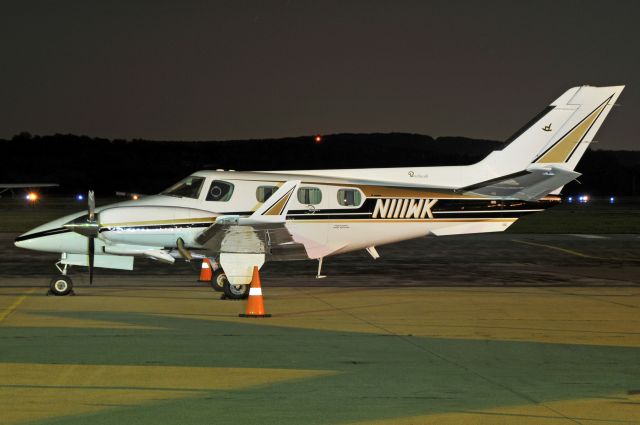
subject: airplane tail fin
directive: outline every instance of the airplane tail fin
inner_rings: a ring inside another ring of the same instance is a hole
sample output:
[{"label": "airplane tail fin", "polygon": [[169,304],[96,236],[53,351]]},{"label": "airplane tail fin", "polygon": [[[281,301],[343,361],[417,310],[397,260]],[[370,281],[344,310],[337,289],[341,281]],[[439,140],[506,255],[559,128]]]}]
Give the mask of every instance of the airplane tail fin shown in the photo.
[{"label": "airplane tail fin", "polygon": [[596,87],[583,86],[570,89],[552,103],[507,141],[508,145],[501,150],[493,152],[477,164],[498,177],[462,189],[466,192],[498,196],[511,196],[525,200],[537,199],[550,193],[554,194],[559,193],[563,185],[575,179],[581,174],[573,171],[623,90],[625,86]]}]

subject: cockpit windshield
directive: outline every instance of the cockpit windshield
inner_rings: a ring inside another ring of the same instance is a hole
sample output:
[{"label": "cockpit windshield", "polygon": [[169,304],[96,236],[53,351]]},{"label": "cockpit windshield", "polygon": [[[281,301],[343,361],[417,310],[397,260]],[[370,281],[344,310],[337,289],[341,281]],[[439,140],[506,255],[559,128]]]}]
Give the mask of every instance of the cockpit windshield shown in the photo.
[{"label": "cockpit windshield", "polygon": [[161,193],[163,195],[179,197],[191,198],[198,199],[205,177],[190,176],[186,178],[170,187]]}]

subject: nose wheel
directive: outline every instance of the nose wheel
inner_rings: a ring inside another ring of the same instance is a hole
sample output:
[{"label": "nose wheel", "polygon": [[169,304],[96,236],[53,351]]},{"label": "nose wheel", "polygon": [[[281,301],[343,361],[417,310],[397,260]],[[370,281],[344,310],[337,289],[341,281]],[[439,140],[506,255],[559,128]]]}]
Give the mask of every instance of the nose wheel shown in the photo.
[{"label": "nose wheel", "polygon": [[50,282],[48,295],[65,296],[73,293],[73,283],[71,278],[65,275],[57,275],[52,278]]}]

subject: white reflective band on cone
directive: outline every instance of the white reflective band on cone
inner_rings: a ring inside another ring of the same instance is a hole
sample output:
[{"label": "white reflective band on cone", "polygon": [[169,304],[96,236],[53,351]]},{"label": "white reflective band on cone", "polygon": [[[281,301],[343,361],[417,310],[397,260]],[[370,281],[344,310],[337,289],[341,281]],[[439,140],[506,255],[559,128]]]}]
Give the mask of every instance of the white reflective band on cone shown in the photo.
[{"label": "white reflective band on cone", "polygon": [[262,295],[262,293],[261,288],[250,288],[249,295],[251,296],[255,296]]},{"label": "white reflective band on cone", "polygon": [[209,268],[209,264],[206,262],[202,262],[202,268]]}]

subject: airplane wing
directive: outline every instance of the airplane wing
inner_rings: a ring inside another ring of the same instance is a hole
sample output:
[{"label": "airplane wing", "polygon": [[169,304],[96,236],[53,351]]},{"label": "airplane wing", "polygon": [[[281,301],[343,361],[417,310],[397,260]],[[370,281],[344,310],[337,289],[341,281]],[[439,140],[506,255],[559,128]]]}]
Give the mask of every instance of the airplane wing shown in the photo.
[{"label": "airplane wing", "polygon": [[262,254],[290,259],[302,258],[307,259],[306,252],[303,245],[295,242],[285,226],[286,216],[300,180],[286,182],[259,208],[250,217],[244,217],[228,215],[218,217],[212,225],[196,237],[196,241],[210,251],[217,253],[254,254]]},{"label": "airplane wing", "polygon": [[574,180],[582,174],[571,170],[567,170],[556,166],[542,166],[536,165],[530,167],[523,171],[478,183],[473,185],[458,189],[457,192],[467,195],[474,195],[508,197],[526,201],[538,200],[560,187]]}]

